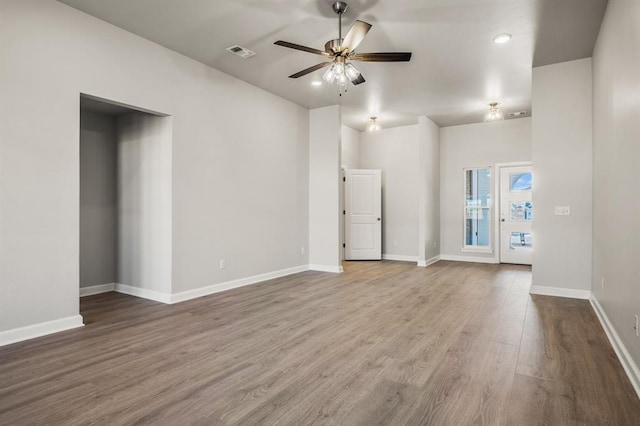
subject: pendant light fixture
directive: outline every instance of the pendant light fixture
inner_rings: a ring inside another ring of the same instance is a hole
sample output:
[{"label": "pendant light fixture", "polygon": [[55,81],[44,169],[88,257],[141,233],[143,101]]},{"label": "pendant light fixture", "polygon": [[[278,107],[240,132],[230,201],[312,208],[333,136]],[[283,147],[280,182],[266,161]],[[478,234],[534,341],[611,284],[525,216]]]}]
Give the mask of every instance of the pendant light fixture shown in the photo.
[{"label": "pendant light fixture", "polygon": [[372,116],[367,126],[367,131],[370,132],[376,132],[380,130],[381,129],[380,125],[377,121],[377,117],[376,116]]},{"label": "pendant light fixture", "polygon": [[489,109],[486,113],[484,117],[484,121],[487,122],[503,120],[504,118],[504,114],[500,108],[498,108],[498,104],[497,102],[493,102],[489,104]]}]

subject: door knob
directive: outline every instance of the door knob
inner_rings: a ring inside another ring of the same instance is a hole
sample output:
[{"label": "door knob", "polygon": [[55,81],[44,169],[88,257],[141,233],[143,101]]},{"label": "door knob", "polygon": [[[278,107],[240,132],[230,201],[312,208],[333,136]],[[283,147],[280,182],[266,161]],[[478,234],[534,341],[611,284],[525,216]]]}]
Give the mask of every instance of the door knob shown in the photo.
[{"label": "door knob", "polygon": [[503,218],[502,217],[501,222],[505,222],[505,219]]},{"label": "door knob", "polygon": [[379,217],[378,216],[377,221],[381,221],[381,218]]}]

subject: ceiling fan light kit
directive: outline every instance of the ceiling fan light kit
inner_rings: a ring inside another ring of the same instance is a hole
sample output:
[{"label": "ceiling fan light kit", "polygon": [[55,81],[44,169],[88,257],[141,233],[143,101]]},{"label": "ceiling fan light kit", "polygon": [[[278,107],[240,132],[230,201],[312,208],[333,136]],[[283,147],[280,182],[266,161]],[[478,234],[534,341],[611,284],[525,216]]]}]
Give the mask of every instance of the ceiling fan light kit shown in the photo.
[{"label": "ceiling fan light kit", "polygon": [[289,76],[289,78],[298,78],[323,68],[330,67],[323,74],[322,79],[327,82],[338,86],[340,96],[345,92],[349,81],[354,85],[358,85],[366,81],[360,72],[350,61],[377,62],[408,62],[411,58],[411,52],[356,53],[356,49],[370,30],[372,25],[362,21],[356,20],[343,39],[342,34],[341,16],[348,8],[347,2],[337,1],[332,4],[332,9],[338,16],[338,38],[327,42],[324,51],[280,40],[273,43],[280,46],[311,53],[325,57],[327,61],[310,67]]}]

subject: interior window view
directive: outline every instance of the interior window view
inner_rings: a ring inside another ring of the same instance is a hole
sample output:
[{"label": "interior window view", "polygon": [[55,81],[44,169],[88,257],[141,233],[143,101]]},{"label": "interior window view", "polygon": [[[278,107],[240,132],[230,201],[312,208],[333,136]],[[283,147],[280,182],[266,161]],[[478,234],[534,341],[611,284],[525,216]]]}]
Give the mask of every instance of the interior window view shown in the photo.
[{"label": "interior window view", "polygon": [[0,426],[45,425],[553,425],[640,425],[640,284],[633,266],[640,257],[636,161],[640,158],[640,0],[309,0],[303,1],[1,0],[0,13]]}]

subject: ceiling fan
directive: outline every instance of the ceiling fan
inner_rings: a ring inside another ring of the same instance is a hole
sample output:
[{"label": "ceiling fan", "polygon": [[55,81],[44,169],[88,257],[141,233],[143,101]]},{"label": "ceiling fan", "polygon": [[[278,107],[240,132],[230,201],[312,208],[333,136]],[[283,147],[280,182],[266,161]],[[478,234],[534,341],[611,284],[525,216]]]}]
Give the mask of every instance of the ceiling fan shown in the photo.
[{"label": "ceiling fan", "polygon": [[342,14],[346,12],[348,6],[346,2],[337,1],[332,5],[333,11],[339,16],[339,38],[326,42],[324,51],[280,40],[275,42],[274,44],[326,57],[327,61],[310,67],[289,76],[289,78],[299,78],[322,68],[330,67],[322,76],[323,80],[340,85],[341,89],[345,87],[348,79],[353,85],[364,83],[365,79],[350,61],[377,62],[405,62],[411,59],[411,52],[356,53],[356,49],[373,25],[356,19],[344,38],[342,38]]}]

